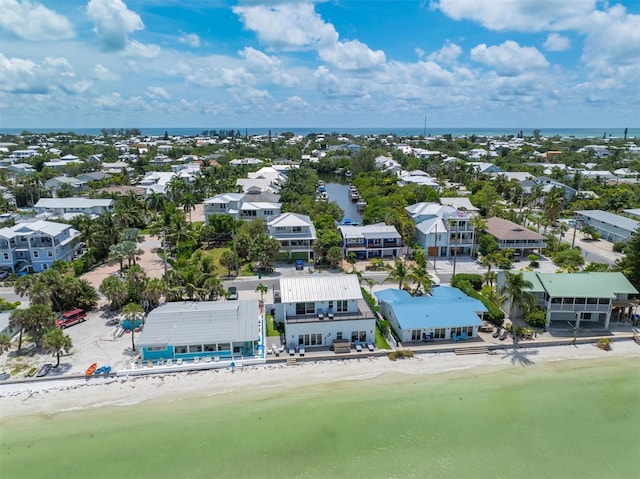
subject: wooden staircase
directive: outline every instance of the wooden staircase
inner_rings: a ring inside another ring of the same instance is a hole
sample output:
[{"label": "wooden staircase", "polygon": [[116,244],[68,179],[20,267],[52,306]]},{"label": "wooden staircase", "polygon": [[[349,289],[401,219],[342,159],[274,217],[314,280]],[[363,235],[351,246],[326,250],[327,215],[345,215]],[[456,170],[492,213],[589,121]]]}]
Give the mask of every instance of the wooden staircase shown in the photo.
[{"label": "wooden staircase", "polygon": [[296,366],[297,364],[297,359],[295,358],[287,358],[287,366]]},{"label": "wooden staircase", "polygon": [[489,354],[489,350],[487,346],[474,346],[476,347],[454,348],[454,353],[457,355],[484,354]]}]

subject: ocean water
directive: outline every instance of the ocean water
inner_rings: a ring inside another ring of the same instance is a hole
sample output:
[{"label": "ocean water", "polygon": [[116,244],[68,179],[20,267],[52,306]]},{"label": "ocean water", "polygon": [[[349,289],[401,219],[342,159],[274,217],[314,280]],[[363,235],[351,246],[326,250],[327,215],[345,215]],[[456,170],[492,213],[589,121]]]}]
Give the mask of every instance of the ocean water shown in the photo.
[{"label": "ocean water", "polygon": [[[237,130],[243,135],[266,135],[270,132],[274,136],[284,132],[292,132],[297,135],[305,136],[311,133],[328,134],[335,132],[342,134],[359,135],[382,135],[395,134],[399,136],[419,136],[425,133],[425,128],[393,127],[363,127],[359,128],[347,127],[323,127],[293,128],[281,127],[277,128],[211,127],[162,127],[140,128],[143,135],[154,136],[162,136],[165,132],[173,136],[192,136],[199,135],[205,130]],[[532,136],[534,128],[540,129],[541,135],[550,137],[554,136],[584,138],[601,138],[605,135],[617,138],[624,138],[624,127],[578,128],[553,128],[533,127],[527,128],[516,126],[512,127],[491,128],[481,127],[447,128],[440,127],[426,128],[426,134],[432,136],[450,134],[455,137],[475,135],[494,137],[494,136],[517,135],[521,130],[525,136]],[[26,130],[36,133],[71,132],[81,135],[101,135],[101,128],[93,128],[61,127],[53,128],[0,128],[0,134],[7,134],[16,135]],[[640,127],[629,127],[627,135],[628,139],[640,138]]]},{"label": "ocean water", "polygon": [[429,376],[389,376],[296,389],[238,391],[218,396],[186,399],[170,402],[160,400],[139,404],[8,420],[0,424],[0,477],[5,478],[186,478],[223,477],[310,478],[342,477],[393,478],[630,478],[635,477],[640,467],[640,375],[635,364],[611,360],[573,362],[568,361],[498,370],[473,370]]}]

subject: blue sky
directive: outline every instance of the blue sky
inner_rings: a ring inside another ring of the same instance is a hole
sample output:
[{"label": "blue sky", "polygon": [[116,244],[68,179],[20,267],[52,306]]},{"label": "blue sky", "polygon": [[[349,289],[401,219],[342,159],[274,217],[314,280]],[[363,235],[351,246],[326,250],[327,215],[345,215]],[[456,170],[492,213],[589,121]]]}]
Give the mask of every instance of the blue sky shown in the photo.
[{"label": "blue sky", "polygon": [[640,121],[640,0],[601,1],[597,0],[350,0],[307,2],[295,1],[151,0],[0,0],[0,128],[91,127],[422,127],[425,114],[431,127],[639,127]]}]

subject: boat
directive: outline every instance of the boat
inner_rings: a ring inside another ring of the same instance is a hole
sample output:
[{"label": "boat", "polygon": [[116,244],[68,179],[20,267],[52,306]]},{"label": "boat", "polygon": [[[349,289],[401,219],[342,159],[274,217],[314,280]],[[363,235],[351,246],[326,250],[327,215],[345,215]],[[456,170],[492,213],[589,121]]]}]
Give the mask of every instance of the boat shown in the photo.
[{"label": "boat", "polygon": [[349,178],[353,175],[352,174],[348,169],[345,173],[345,177]]},{"label": "boat", "polygon": [[343,221],[338,224],[341,226],[348,225],[355,226],[359,225],[359,223],[351,220],[352,219],[346,218],[345,217]]},{"label": "boat", "polygon": [[356,206],[358,211],[363,211],[367,206],[367,202],[361,199],[357,202]]},{"label": "boat", "polygon": [[86,376],[90,376],[94,374],[97,368],[97,363],[93,363],[87,368],[86,372]]},{"label": "boat", "polygon": [[37,370],[37,368],[36,367],[33,367],[27,372],[26,376],[28,377],[32,377],[36,374]]},{"label": "boat", "polygon": [[47,363],[40,366],[36,372],[35,376],[38,377],[42,377],[46,376],[53,366],[51,363]]},{"label": "boat", "polygon": [[111,367],[111,366],[104,365],[99,368],[97,368],[93,374],[96,375],[105,374],[105,375],[110,373],[112,368]]}]

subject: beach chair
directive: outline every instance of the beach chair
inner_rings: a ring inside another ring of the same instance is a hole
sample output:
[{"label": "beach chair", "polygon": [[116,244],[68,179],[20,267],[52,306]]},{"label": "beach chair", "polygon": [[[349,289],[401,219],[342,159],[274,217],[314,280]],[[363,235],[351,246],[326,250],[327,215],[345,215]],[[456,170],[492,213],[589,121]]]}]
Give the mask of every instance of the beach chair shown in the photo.
[{"label": "beach chair", "polygon": [[292,345],[290,345],[288,351],[289,352],[289,356],[294,356],[295,354],[295,347]]},{"label": "beach chair", "polygon": [[301,344],[299,347],[299,355],[302,357],[304,357],[305,353],[305,346]]},{"label": "beach chair", "polygon": [[372,342],[370,341],[368,341],[366,345],[367,345],[368,350],[372,352],[374,351],[374,346]]},{"label": "beach chair", "polygon": [[323,319],[324,317],[324,313],[322,308],[318,308],[317,311],[317,315],[318,319]]},{"label": "beach chair", "polygon": [[333,308],[328,308],[327,313],[329,319],[334,319],[334,315]]},{"label": "beach chair", "polygon": [[457,334],[456,333],[452,333],[451,336],[452,341],[457,342],[458,340]]},{"label": "beach chair", "polygon": [[362,346],[360,342],[361,341],[356,341],[355,344],[355,348],[357,352],[362,352]]},{"label": "beach chair", "polygon": [[149,359],[148,361],[147,359],[147,366],[150,368],[154,367],[153,366],[153,361]]},{"label": "beach chair", "polygon": [[206,356],[205,359],[205,363],[211,363],[211,358],[210,356]]},{"label": "beach chair", "polygon": [[177,365],[182,365],[183,361],[183,359],[182,358],[178,358],[177,361]]},{"label": "beach chair", "polygon": [[435,342],[434,332],[430,332],[427,339],[427,342]]},{"label": "beach chair", "polygon": [[468,337],[466,332],[462,332],[459,339],[463,341],[467,341]]},{"label": "beach chair", "polygon": [[167,359],[166,361],[166,365],[168,366],[172,366],[173,362],[173,360],[171,359]]},{"label": "beach chair", "polygon": [[493,334],[492,337],[494,338],[498,338],[500,336],[501,332],[501,328],[499,326]]}]

